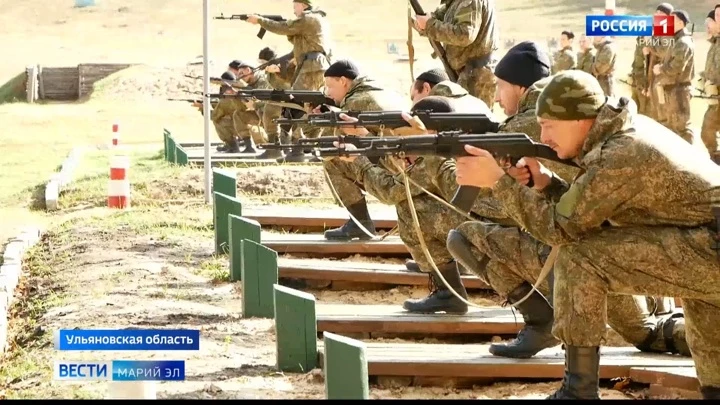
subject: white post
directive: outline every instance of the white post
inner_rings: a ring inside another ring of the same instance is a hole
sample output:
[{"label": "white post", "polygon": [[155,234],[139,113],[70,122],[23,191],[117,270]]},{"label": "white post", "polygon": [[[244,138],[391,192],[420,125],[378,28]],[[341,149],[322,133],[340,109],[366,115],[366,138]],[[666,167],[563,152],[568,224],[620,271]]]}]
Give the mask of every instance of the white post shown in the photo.
[{"label": "white post", "polygon": [[210,89],[209,56],[209,0],[203,0],[203,94],[204,138],[204,158],[205,192],[205,203],[210,204],[212,199],[211,192],[211,165],[210,148],[211,144],[210,139]]}]

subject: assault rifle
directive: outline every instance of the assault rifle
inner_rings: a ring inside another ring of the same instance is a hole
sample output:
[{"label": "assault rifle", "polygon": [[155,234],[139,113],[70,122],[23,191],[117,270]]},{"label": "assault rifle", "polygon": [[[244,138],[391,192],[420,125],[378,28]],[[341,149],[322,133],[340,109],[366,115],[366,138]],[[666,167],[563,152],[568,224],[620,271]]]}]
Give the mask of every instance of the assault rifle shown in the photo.
[{"label": "assault rifle", "polygon": [[280,125],[290,125],[303,124],[316,125],[316,122],[335,121],[344,122],[339,117],[340,114],[345,114],[351,117],[355,117],[355,118],[364,113],[359,111],[329,111],[313,114],[309,114],[304,118],[293,118],[295,117],[278,118],[273,121]]},{"label": "assault rifle", "polygon": [[[394,129],[411,126],[403,117],[401,111],[376,111],[374,112],[362,112],[356,115],[357,122],[344,121],[339,118],[339,114],[310,114],[304,119],[278,119],[278,123],[295,124],[307,124],[323,128],[362,127],[369,127],[373,126]],[[494,122],[487,116],[483,114],[451,113],[441,113],[429,111],[413,111],[410,115],[418,117],[427,129],[440,132],[453,131],[461,131],[465,133],[490,133],[499,131],[499,123]]]},{"label": "assault rifle", "polygon": [[[214,19],[223,20],[239,20],[246,21],[251,14],[234,14],[229,17],[225,17],[222,12],[219,17],[214,17]],[[279,22],[282,21],[287,21],[285,18],[279,15],[259,15],[257,16]],[[258,39],[263,39],[266,32],[267,32],[265,28],[260,28],[260,29],[257,35]]]},{"label": "assault rifle", "polygon": [[210,98],[233,98],[262,101],[268,101],[297,104],[301,107],[308,104],[314,107],[324,105],[335,106],[335,101],[327,97],[320,91],[298,90],[251,89],[250,89],[248,90],[240,90],[235,94],[211,94]]},{"label": "assault rifle", "polygon": [[[509,158],[513,165],[523,157],[528,157],[552,160],[566,165],[578,167],[572,160],[560,159],[550,146],[534,142],[527,134],[517,133],[489,134],[467,134],[460,131],[449,131],[431,135],[406,136],[398,137],[343,137],[334,139],[340,143],[341,147],[327,147],[318,149],[318,156],[323,157],[364,156],[369,158],[393,155],[424,156],[436,156],[451,158],[469,156],[465,149],[465,145],[471,145],[488,151],[498,158]],[[453,197],[451,203],[460,209],[466,212],[470,211],[481,190],[474,187],[461,186]],[[305,139],[303,144],[308,145],[313,144],[314,139]],[[356,146],[352,149],[348,149],[343,146],[343,142]],[[327,145],[322,142],[315,142],[320,145]]]},{"label": "assault rifle", "polygon": [[[447,59],[446,53],[441,43],[435,40],[429,39],[430,44],[434,51],[435,56],[439,58],[450,80],[454,82],[457,82],[459,76],[450,65]],[[422,7],[417,0],[409,0],[412,7],[416,15],[425,16],[426,14]]]}]

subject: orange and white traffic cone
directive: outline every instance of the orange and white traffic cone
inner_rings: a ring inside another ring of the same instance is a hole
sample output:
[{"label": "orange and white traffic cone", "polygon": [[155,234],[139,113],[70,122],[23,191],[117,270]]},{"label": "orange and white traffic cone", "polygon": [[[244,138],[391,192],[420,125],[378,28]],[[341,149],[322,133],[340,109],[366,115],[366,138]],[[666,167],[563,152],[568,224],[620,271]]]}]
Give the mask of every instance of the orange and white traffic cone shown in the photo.
[{"label": "orange and white traffic cone", "polygon": [[130,207],[130,183],[128,178],[129,164],[130,160],[128,156],[117,155],[119,156],[112,156],[110,162],[110,177],[108,191],[108,208],[112,208],[125,209]]}]

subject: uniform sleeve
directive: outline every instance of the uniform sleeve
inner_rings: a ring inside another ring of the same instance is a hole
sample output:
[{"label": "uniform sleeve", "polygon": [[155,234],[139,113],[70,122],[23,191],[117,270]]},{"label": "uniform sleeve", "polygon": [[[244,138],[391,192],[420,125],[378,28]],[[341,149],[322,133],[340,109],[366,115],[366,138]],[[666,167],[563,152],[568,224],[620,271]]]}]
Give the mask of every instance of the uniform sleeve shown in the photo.
[{"label": "uniform sleeve", "polygon": [[212,109],[211,116],[211,121],[216,122],[220,119],[229,114],[228,113],[226,106],[227,108],[227,103],[225,103],[221,101],[222,102],[218,102],[216,106]]},{"label": "uniform sleeve", "polygon": [[289,36],[294,36],[300,34],[304,29],[306,20],[303,17],[296,19],[284,21],[275,21],[260,17],[258,20],[258,25],[275,34]]},{"label": "uniform sleeve", "polygon": [[683,41],[676,41],[676,45],[669,51],[671,53],[661,66],[658,81],[659,84],[667,85],[676,84],[679,77],[682,74],[693,55],[692,51],[688,45]]},{"label": "uniform sleeve", "polygon": [[480,16],[481,12],[479,0],[462,0],[455,13],[453,23],[444,22],[435,16],[428,20],[425,31],[427,37],[445,44],[457,46],[468,46],[474,42],[479,32],[481,20]]},{"label": "uniform sleeve", "polygon": [[592,67],[592,71],[595,76],[602,76],[606,75],[610,73],[612,69],[612,65],[614,58],[614,52],[610,46],[605,46],[598,52],[593,63]]},{"label": "uniform sleeve", "polygon": [[599,229],[618,207],[642,191],[642,182],[626,180],[636,175],[632,169],[619,164],[617,168],[601,167],[591,167],[575,181],[556,203],[548,199],[543,195],[520,185],[508,175],[503,176],[493,187],[494,196],[502,202],[506,213],[538,240],[553,246],[571,243],[581,240],[587,233]]},{"label": "uniform sleeve", "polygon": [[443,3],[438,6],[435,11],[431,12],[430,17],[434,19],[440,20],[442,21],[447,11],[447,4]]},{"label": "uniform sleeve", "polygon": [[[402,173],[398,174],[392,173],[386,169],[372,164],[366,157],[362,157],[355,160],[353,169],[356,175],[356,180],[362,184],[366,192],[378,199],[381,203],[391,205],[396,205],[407,199],[406,191],[404,183],[404,177]],[[421,195],[422,191],[411,185],[411,196]],[[414,168],[411,168],[409,176],[412,176],[412,172]]]},{"label": "uniform sleeve", "polygon": [[552,69],[552,74],[554,74],[561,71],[575,69],[577,62],[577,60],[574,54],[570,52],[560,52],[556,55]]}]

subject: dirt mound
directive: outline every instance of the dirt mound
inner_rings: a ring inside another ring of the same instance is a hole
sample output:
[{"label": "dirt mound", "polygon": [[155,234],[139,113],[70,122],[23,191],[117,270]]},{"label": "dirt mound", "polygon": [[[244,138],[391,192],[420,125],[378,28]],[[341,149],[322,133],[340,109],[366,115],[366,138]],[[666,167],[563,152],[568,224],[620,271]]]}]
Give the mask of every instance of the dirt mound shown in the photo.
[{"label": "dirt mound", "polygon": [[265,166],[244,169],[240,169],[237,174],[238,191],[243,194],[251,196],[301,197],[317,197],[332,198],[330,191],[323,176],[322,167],[302,166],[289,167]]},{"label": "dirt mound", "polygon": [[199,94],[191,94],[195,92],[203,92],[202,79],[194,79],[185,75],[196,77],[202,76],[201,68],[190,66],[183,68],[167,68],[142,65],[136,65],[115,73],[95,83],[93,92],[90,97],[91,100],[132,101],[161,100],[169,98],[200,98]]}]

